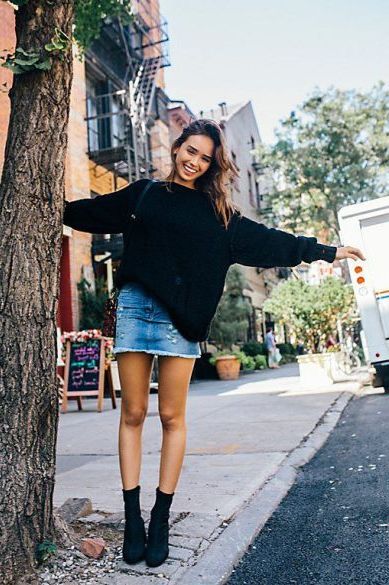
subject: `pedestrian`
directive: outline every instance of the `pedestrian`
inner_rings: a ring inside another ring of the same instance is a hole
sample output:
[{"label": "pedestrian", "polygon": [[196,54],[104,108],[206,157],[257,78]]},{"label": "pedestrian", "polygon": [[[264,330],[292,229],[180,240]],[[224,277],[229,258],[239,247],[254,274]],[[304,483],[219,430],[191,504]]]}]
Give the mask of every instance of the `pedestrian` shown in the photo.
[{"label": "pedestrian", "polygon": [[[230,196],[230,185],[239,172],[231,159],[219,124],[212,120],[200,119],[190,123],[173,143],[171,149],[171,169],[168,176],[152,185],[136,213],[131,233],[127,232],[138,198],[149,180],[140,179],[113,193],[65,203],[64,224],[79,230],[94,233],[123,233],[124,248],[121,263],[114,282],[120,290],[118,298],[116,332],[113,350],[117,358],[122,395],[119,434],[119,455],[125,513],[123,557],[129,565],[145,557],[148,566],[159,566],[168,556],[169,512],[182,467],[186,443],[186,427],[185,414],[188,389],[195,360],[201,355],[199,342],[207,340],[211,322],[222,294],[228,268],[235,263],[258,267],[292,266],[321,259],[331,262],[344,258],[363,258],[358,248],[329,246],[318,243],[315,237],[295,236],[282,230],[272,229],[243,215]],[[147,537],[140,511],[140,491],[141,441],[143,425],[147,412],[153,355],[158,355],[158,405],[163,434],[158,484],[155,503],[151,511]]]},{"label": "pedestrian", "polygon": [[268,367],[272,369],[277,369],[281,367],[278,365],[277,352],[277,348],[275,336],[272,328],[269,326],[266,330],[265,341],[265,346],[267,350],[268,356]]}]

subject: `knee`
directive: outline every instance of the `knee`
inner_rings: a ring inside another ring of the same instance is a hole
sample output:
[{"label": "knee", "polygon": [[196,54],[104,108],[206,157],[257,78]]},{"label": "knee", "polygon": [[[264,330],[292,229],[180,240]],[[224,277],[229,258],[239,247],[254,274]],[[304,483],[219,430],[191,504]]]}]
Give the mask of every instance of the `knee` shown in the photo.
[{"label": "knee", "polygon": [[167,411],[165,412],[160,412],[160,418],[162,426],[164,430],[176,430],[185,428],[185,417],[172,412]]},{"label": "knee", "polygon": [[141,426],[145,419],[147,414],[147,410],[142,408],[134,408],[132,409],[122,409],[121,416],[121,423],[126,426],[133,427]]}]

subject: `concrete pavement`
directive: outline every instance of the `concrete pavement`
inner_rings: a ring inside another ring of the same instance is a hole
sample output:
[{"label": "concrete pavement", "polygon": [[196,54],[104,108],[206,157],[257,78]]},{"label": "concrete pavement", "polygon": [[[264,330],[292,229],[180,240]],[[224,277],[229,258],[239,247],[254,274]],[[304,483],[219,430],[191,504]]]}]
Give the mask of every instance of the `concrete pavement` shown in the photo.
[{"label": "concrete pavement", "polygon": [[[297,365],[291,364],[278,369],[244,375],[235,381],[202,381],[191,384],[187,408],[188,437],[184,464],[171,509],[171,557],[162,565],[151,571],[143,562],[129,568],[126,575],[113,576],[110,583],[142,584],[147,575],[158,574],[165,583],[222,583],[228,567],[243,554],[243,548],[261,525],[260,512],[251,529],[251,536],[242,524],[231,540],[227,535],[232,533],[240,514],[249,509],[264,487],[283,473],[286,478],[281,487],[275,485],[268,501],[268,517],[293,482],[293,476],[285,466],[294,453],[299,453],[292,466],[301,464],[314,453],[321,442],[311,437],[311,445],[306,448],[305,439],[324,422],[330,430],[334,424],[322,417],[331,417],[331,410],[343,408],[353,393],[358,392],[360,384],[351,382],[318,388],[300,386]],[[84,401],[85,412],[77,412],[75,403],[71,403],[69,413],[60,416],[57,463],[57,479],[53,504],[59,506],[69,497],[89,497],[95,511],[122,512],[123,508],[117,449],[117,435],[120,411],[111,409],[107,399],[103,413],[96,413],[94,400]],[[154,502],[155,488],[158,484],[158,469],[162,434],[158,413],[158,396],[152,393],[143,436],[143,458],[141,478],[141,505],[146,517]],[[207,558],[219,565],[219,571],[206,580],[200,566],[207,566]],[[224,551],[222,545],[224,531],[227,539]],[[254,507],[249,514],[255,517]]]}]

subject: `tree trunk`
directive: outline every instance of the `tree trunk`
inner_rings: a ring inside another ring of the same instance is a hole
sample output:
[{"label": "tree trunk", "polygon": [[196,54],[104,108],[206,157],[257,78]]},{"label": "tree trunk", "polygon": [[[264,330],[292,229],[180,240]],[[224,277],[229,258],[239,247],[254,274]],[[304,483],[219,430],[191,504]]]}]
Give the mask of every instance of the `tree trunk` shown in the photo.
[{"label": "tree trunk", "polygon": [[[67,141],[67,129],[72,73],[72,51],[68,48],[62,60],[54,56],[51,70],[15,75],[13,87],[10,93],[11,111],[0,194],[0,224],[1,244],[0,267],[0,327],[2,338],[0,349],[0,495],[0,572],[3,584],[23,583],[23,575],[31,573],[36,566],[36,546],[46,540],[54,541],[53,498],[58,411],[58,387],[56,375],[56,317],[58,297],[64,190],[64,170]],[[30,0],[16,12],[17,45],[29,51],[42,48],[54,36],[56,26],[71,37],[74,0]]]}]

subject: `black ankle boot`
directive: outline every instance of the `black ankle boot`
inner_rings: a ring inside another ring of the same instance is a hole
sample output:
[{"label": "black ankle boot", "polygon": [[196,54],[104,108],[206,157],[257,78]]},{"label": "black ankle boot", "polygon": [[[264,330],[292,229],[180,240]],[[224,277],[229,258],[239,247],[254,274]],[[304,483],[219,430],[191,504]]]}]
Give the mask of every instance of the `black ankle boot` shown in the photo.
[{"label": "black ankle boot", "polygon": [[144,558],[146,547],[146,533],[143,518],[142,520],[139,500],[140,492],[140,484],[136,487],[129,490],[122,490],[125,507],[125,523],[124,538],[122,552],[124,561],[129,564],[133,564],[138,562]]},{"label": "black ankle boot", "polygon": [[169,513],[174,493],[168,494],[160,491],[158,486],[156,489],[156,501],[150,515],[150,520],[148,530],[148,538],[145,559],[148,566],[153,567],[160,566],[168,556],[169,552],[168,540],[169,532]]}]

